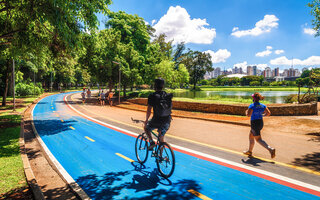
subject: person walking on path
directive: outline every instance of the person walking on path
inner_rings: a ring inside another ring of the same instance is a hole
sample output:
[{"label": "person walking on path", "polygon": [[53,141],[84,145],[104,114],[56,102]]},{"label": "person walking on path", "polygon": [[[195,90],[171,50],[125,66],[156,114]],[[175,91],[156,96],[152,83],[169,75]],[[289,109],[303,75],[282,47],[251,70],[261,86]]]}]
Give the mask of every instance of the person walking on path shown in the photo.
[{"label": "person walking on path", "polygon": [[270,116],[271,113],[269,109],[263,104],[258,101],[265,99],[264,98],[260,93],[256,92],[252,94],[253,102],[248,108],[248,110],[246,110],[246,115],[251,118],[251,129],[249,135],[249,150],[243,152],[245,155],[252,156],[252,152],[255,142],[256,141],[270,152],[271,158],[275,158],[275,152],[276,150],[268,145],[264,140],[262,140],[261,134],[260,134],[263,127],[263,116]]},{"label": "person walking on path", "polygon": [[108,94],[108,102],[110,106],[111,108],[113,103],[112,100],[114,93],[110,90]]},{"label": "person walking on path", "polygon": [[91,98],[91,92],[90,88],[88,88],[87,93],[87,97],[90,98]]},{"label": "person walking on path", "polygon": [[86,93],[84,88],[82,94],[81,92],[82,101],[83,105],[85,103],[85,99]]},{"label": "person walking on path", "polygon": [[100,100],[101,106],[103,106],[105,105],[105,94],[103,89],[100,95],[101,101]]},{"label": "person walking on path", "polygon": [[[148,100],[148,105],[146,115],[146,119],[144,123],[144,128],[149,140],[150,144],[150,145],[147,150],[152,150],[155,145],[154,141],[152,139],[151,131],[154,129],[158,129],[159,137],[160,142],[164,142],[164,136],[165,134],[168,130],[170,126],[171,121],[172,99],[173,95],[171,94],[167,94],[164,90],[163,92],[164,84],[164,80],[161,78],[157,78],[159,79],[155,79],[155,85],[154,83],[155,91],[155,92],[149,95]],[[153,107],[153,116],[151,120],[149,122],[149,118],[151,114],[151,110]]]},{"label": "person walking on path", "polygon": [[97,96],[98,97],[98,101],[101,105],[101,94],[102,92],[100,88]]}]

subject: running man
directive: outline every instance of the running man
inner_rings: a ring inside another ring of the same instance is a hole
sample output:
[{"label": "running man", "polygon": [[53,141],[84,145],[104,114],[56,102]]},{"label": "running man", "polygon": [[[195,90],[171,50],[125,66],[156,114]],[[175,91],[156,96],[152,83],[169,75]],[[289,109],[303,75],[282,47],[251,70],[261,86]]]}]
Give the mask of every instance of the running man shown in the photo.
[{"label": "running man", "polygon": [[[150,143],[148,150],[152,150],[155,146],[155,144],[153,140],[151,135],[151,131],[154,129],[158,129],[159,137],[160,142],[164,142],[164,136],[165,134],[168,130],[170,126],[171,120],[172,99],[173,95],[171,94],[167,94],[164,90],[163,92],[165,81],[161,78],[157,78],[159,79],[155,79],[154,88],[155,88],[155,92],[149,95],[148,100],[148,106],[146,114],[146,119],[144,123],[144,127]],[[151,114],[151,110],[153,107],[153,116],[151,120],[149,122],[149,118]]]},{"label": "running man", "polygon": [[271,158],[275,158],[275,152],[276,150],[268,145],[263,139],[262,141],[261,135],[260,133],[263,127],[263,116],[270,116],[271,113],[269,109],[263,104],[258,101],[265,99],[264,98],[260,93],[256,92],[252,94],[253,102],[248,108],[247,112],[246,110],[246,115],[251,118],[251,129],[249,135],[249,150],[243,152],[245,155],[252,156],[252,152],[256,139],[256,141],[270,152]]}]

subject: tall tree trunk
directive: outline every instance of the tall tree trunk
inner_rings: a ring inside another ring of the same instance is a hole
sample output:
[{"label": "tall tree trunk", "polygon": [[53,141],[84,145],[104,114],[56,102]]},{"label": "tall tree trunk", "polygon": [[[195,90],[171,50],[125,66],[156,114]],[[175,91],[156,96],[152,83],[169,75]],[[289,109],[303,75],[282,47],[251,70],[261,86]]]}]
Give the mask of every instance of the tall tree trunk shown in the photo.
[{"label": "tall tree trunk", "polygon": [[127,84],[125,84],[123,85],[124,99],[126,98],[126,92]]},{"label": "tall tree trunk", "polygon": [[3,95],[2,106],[6,106],[6,101],[8,90],[10,74],[10,59],[8,59],[7,62],[7,70],[5,74],[5,87]]}]

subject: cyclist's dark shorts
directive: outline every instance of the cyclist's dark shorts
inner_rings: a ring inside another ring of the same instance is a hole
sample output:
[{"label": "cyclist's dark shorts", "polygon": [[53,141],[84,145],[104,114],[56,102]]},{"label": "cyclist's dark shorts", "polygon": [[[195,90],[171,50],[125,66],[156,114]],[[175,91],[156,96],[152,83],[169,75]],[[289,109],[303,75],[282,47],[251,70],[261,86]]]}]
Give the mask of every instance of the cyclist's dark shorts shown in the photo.
[{"label": "cyclist's dark shorts", "polygon": [[255,120],[251,120],[251,131],[254,136],[260,136],[260,131],[262,130],[263,126],[263,121],[262,119],[259,119]]},{"label": "cyclist's dark shorts", "polygon": [[170,126],[171,120],[171,115],[170,118],[167,120],[160,120],[160,124],[159,121],[159,120],[153,118],[150,120],[149,121],[146,127],[147,130],[150,131],[155,130],[153,129],[158,129],[158,133],[159,131],[161,135],[164,136],[168,130]]}]

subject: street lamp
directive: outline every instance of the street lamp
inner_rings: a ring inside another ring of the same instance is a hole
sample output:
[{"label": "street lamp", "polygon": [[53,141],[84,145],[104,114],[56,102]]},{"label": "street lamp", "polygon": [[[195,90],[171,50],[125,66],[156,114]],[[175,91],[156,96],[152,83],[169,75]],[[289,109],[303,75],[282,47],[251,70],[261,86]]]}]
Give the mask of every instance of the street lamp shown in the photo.
[{"label": "street lamp", "polygon": [[120,67],[121,69],[121,64],[115,61],[112,61],[113,63],[119,65],[119,90],[118,103],[120,106],[120,99],[121,85],[121,72]]}]

